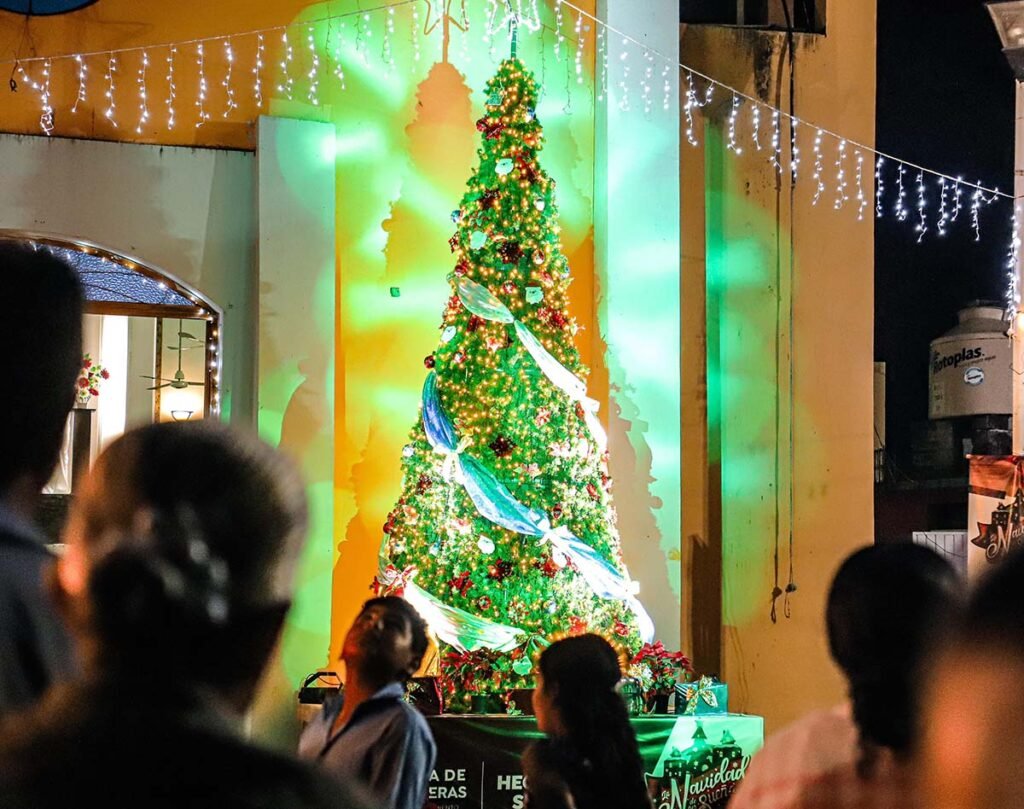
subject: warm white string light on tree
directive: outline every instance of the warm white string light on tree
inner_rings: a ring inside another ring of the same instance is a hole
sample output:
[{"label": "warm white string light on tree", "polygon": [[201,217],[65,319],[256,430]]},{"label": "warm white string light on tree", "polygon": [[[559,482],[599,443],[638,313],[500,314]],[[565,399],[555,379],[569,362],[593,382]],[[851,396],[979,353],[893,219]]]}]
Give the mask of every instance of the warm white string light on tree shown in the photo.
[{"label": "warm white string light on tree", "polygon": [[955,181],[954,190],[953,194],[954,194],[953,204],[954,208],[950,221],[952,222],[956,222],[962,209],[962,191],[961,184],[962,178],[958,177]]},{"label": "warm white string light on tree", "polygon": [[752,123],[752,137],[755,148],[758,152],[762,151],[762,145],[760,140],[761,116],[760,105],[756,103],[751,105],[752,111],[751,115]]}]

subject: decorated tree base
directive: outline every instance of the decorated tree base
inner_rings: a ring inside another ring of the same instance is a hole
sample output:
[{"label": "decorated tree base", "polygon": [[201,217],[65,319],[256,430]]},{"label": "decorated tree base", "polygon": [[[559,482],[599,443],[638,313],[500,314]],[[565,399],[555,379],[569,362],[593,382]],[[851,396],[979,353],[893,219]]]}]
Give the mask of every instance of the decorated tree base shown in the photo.
[{"label": "decorated tree base", "polygon": [[486,89],[486,114],[476,123],[482,137],[479,164],[453,217],[451,295],[444,308],[437,348],[427,357],[420,416],[403,451],[402,492],[385,525],[376,591],[403,593],[429,622],[440,643],[442,684],[450,711],[470,710],[473,695],[504,695],[533,686],[535,656],[557,636],[596,631],[618,644],[627,659],[653,638],[653,627],[623,564],[610,493],[606,439],[583,380],[585,372],[572,339],[578,328],[568,312],[569,267],[559,242],[554,184],[536,160],[544,139],[536,111],[538,84],[518,59],[504,60]]}]

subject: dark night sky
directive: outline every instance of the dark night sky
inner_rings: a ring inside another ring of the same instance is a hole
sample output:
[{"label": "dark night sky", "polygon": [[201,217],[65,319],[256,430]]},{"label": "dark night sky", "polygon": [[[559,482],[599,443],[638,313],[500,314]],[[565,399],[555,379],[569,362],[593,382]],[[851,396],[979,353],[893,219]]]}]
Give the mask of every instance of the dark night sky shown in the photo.
[{"label": "dark night sky", "polygon": [[[949,174],[998,185],[1001,190],[1012,191],[1014,95],[1012,75],[1002,55],[994,28],[981,0],[878,0],[877,97],[877,148]],[[897,223],[891,213],[892,196],[887,193],[886,216],[876,222],[875,359],[887,362],[887,436],[890,452],[906,465],[911,421],[927,419],[927,362],[929,341],[955,324],[955,310],[973,299],[1002,299],[1011,210],[1008,202],[996,203],[982,213],[982,241],[976,244],[967,215],[942,240],[934,235],[934,223],[923,244],[917,245],[912,212],[906,223]],[[909,172],[908,206],[915,204],[914,175]],[[892,165],[885,186],[893,189]],[[929,195],[935,203],[938,191],[931,185]]]}]

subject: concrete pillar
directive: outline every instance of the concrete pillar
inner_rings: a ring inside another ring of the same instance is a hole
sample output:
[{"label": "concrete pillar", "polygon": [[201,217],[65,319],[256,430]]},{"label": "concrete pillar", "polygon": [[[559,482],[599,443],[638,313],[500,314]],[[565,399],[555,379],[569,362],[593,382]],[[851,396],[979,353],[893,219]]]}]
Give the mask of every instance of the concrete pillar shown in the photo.
[{"label": "concrete pillar", "polygon": [[[597,16],[608,23],[608,96],[598,103],[596,122],[595,237],[600,334],[606,342],[610,389],[607,418],[610,429],[611,468],[625,558],[633,577],[642,583],[640,597],[654,617],[658,636],[671,646],[680,640],[680,327],[678,17],[678,4],[664,0],[600,0]],[[624,42],[624,34],[669,58],[648,58],[640,47]],[[602,60],[598,54],[596,85],[600,96]]]}]

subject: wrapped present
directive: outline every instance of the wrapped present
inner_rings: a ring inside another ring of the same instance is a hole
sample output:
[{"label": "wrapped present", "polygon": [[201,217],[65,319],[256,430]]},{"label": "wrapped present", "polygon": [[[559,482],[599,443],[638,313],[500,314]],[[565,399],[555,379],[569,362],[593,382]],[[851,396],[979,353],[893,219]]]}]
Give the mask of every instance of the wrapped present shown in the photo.
[{"label": "wrapped present", "polygon": [[676,713],[688,715],[719,714],[728,713],[728,686],[714,677],[702,676],[697,682],[676,683]]}]

